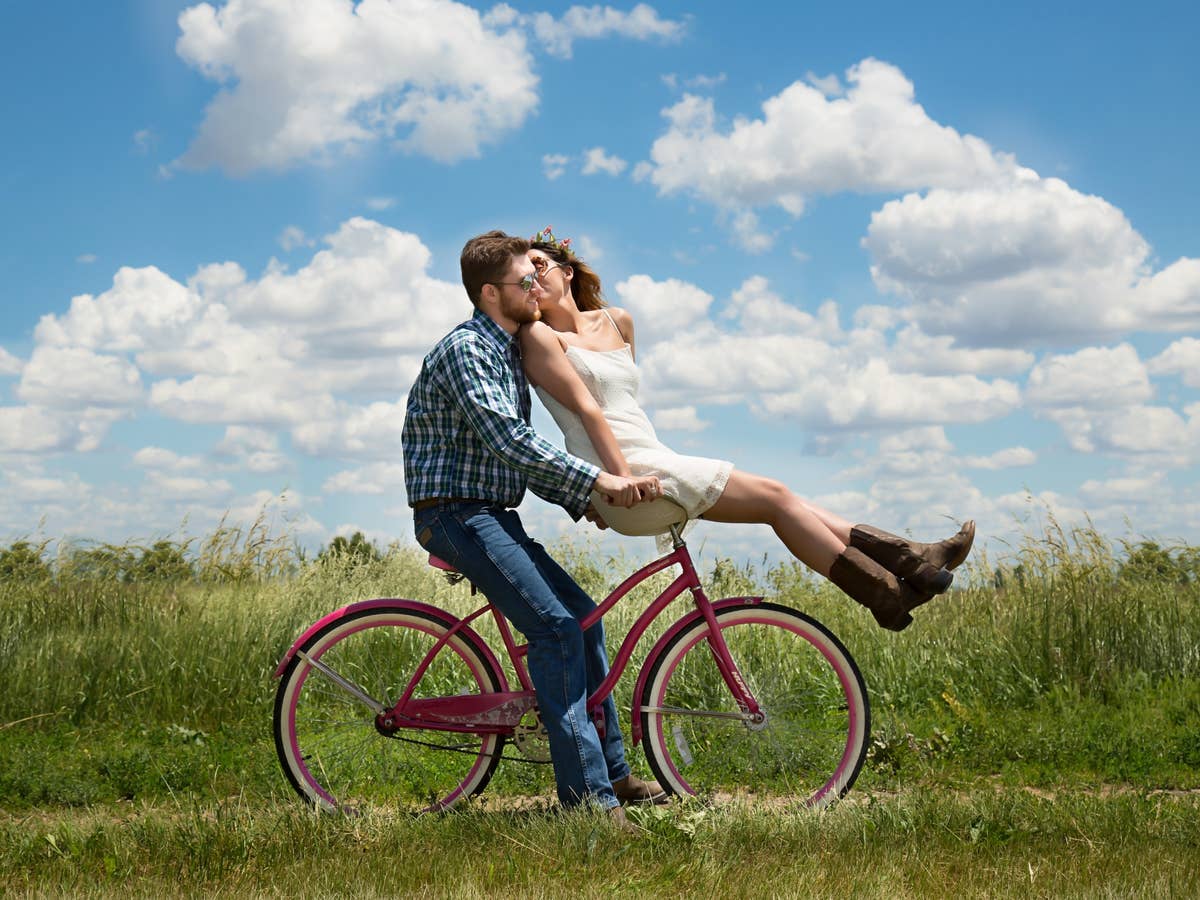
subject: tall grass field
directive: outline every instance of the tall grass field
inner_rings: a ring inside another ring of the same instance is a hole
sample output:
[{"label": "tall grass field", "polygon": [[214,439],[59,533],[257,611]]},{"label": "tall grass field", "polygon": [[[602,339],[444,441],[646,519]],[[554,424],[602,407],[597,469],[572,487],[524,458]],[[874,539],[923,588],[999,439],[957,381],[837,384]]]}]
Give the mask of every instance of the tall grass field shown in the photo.
[{"label": "tall grass field", "polygon": [[[202,541],[141,546],[12,544],[0,559],[0,895],[493,896],[906,896],[1200,897],[1200,550],[1145,542],[1115,546],[1091,529],[1066,530],[1053,523],[1000,561],[977,553],[950,593],[917,611],[915,624],[901,635],[879,630],[867,612],[798,565],[762,566],[710,560],[705,586],[711,597],[759,594],[813,615],[840,636],[866,677],[872,708],[872,746],[861,776],[844,801],[816,814],[774,797],[747,807],[686,802],[631,812],[642,833],[626,835],[597,814],[556,812],[549,768],[505,761],[484,794],[450,814],[414,818],[382,810],[355,818],[314,814],[293,794],[277,764],[271,733],[275,666],[295,638],[311,623],[336,607],[371,597],[415,597],[465,615],[479,604],[463,585],[449,586],[416,549],[340,541],[312,560],[263,528],[221,529]],[[568,545],[553,550],[592,595],[600,598],[637,567],[630,558],[608,558]],[[619,605],[605,622],[612,648],[668,576],[665,572]],[[616,693],[626,727],[636,662]],[[648,774],[639,749],[630,749],[635,770]],[[661,627],[686,611],[683,598]]]}]

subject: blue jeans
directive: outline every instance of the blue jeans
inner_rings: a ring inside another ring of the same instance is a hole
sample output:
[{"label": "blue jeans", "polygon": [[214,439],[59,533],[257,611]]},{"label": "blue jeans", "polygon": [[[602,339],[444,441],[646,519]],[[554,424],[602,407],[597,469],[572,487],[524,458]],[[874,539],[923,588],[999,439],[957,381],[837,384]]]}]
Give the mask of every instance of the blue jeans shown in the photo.
[{"label": "blue jeans", "polygon": [[528,641],[527,664],[549,741],[559,800],[564,806],[574,806],[589,798],[608,808],[618,804],[611,783],[630,774],[612,695],[603,702],[605,726],[602,740],[587,712],[587,699],[608,673],[603,624],[599,621],[584,633],[579,622],[597,605],[524,529],[516,512],[477,502],[453,502],[417,510],[414,519],[416,539],[428,551],[451,564],[469,578]]}]

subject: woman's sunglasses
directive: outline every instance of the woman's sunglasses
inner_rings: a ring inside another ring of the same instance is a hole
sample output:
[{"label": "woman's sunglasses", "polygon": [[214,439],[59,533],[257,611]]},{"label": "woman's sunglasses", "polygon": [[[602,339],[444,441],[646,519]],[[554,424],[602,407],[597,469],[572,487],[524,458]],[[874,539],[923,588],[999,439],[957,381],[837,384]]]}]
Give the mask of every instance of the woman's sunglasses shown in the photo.
[{"label": "woman's sunglasses", "polygon": [[543,276],[549,271],[554,268],[563,268],[562,264],[556,263],[545,257],[533,257],[531,261],[535,268],[539,277]]}]

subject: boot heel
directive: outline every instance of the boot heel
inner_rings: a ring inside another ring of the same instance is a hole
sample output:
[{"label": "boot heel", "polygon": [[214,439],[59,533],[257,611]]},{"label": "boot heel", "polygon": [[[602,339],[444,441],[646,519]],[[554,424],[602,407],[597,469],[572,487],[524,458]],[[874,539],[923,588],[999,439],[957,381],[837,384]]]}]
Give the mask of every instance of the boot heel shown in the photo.
[{"label": "boot heel", "polygon": [[878,625],[883,628],[894,632],[898,632],[902,631],[912,624],[914,618],[907,612],[901,612],[898,616],[894,613],[889,616],[886,616],[879,612],[873,611],[873,615]]},{"label": "boot heel", "polygon": [[953,573],[944,568],[936,568],[929,564],[922,564],[909,576],[904,576],[904,581],[911,587],[919,593],[933,595],[945,593],[953,583],[954,577]]}]

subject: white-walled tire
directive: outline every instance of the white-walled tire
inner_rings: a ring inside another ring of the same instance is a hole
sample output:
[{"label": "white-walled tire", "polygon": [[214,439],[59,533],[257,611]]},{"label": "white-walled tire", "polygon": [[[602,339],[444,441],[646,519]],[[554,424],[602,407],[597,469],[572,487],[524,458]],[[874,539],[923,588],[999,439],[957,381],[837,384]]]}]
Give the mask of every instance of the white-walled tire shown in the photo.
[{"label": "white-walled tire", "polygon": [[745,723],[708,647],[708,624],[699,616],[647,659],[648,673],[638,703],[646,755],[658,781],[673,794],[741,798],[790,797],[810,807],[821,807],[843,796],[856,780],[866,753],[870,729],[869,706],[864,679],[843,644],[819,622],[795,610],[772,603],[746,604],[719,609],[715,617],[740,673],[767,717],[763,723]]},{"label": "white-walled tire", "polygon": [[[449,630],[445,619],[415,609],[377,607],[351,613],[322,628],[297,649],[282,675],[276,695],[273,729],[278,757],[289,782],[306,801],[325,810],[360,811],[375,807],[416,812],[444,809],[484,789],[498,764],[503,741],[496,735],[475,735],[403,728],[389,738],[375,728],[375,712],[304,659],[318,660],[386,705],[395,702],[429,649]],[[504,683],[468,628],[446,642],[418,683],[414,698],[497,692]]]}]

